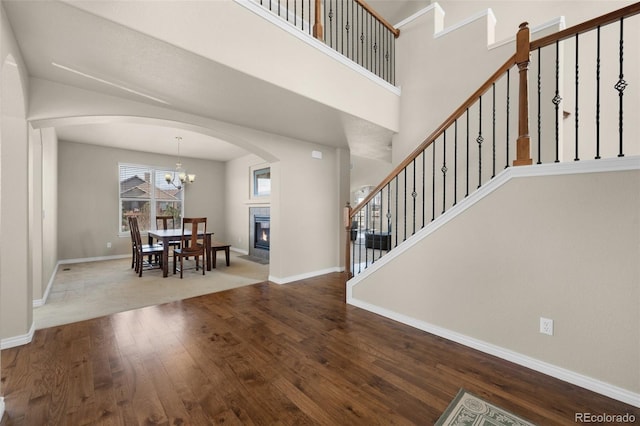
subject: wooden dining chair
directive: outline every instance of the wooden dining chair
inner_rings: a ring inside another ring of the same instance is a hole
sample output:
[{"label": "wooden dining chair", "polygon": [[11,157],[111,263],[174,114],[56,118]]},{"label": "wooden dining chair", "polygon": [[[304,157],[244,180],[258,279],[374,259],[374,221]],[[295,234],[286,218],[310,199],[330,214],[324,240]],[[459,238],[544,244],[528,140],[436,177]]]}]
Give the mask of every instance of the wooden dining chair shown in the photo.
[{"label": "wooden dining chair", "polygon": [[130,231],[131,242],[132,252],[132,262],[131,267],[132,269],[136,267],[137,263],[137,256],[136,239],[134,235],[134,229],[132,223],[132,216],[128,216],[127,218],[128,222],[128,226]]},{"label": "wooden dining chair", "polygon": [[[175,220],[174,216],[170,215],[161,215],[156,217],[156,228],[164,230],[171,229],[175,229]],[[176,248],[180,248],[180,240],[175,239],[169,242],[169,246]],[[168,227],[170,223],[171,227]],[[159,244],[163,244],[160,241]]]},{"label": "wooden dining chair", "polygon": [[207,218],[204,217],[200,218],[183,218],[182,230],[181,247],[173,250],[173,273],[177,274],[177,257],[180,261],[180,278],[183,278],[183,272],[184,268],[183,259],[191,256],[195,257],[195,269],[199,270],[199,260],[202,255],[202,274],[205,275],[205,245]]},{"label": "wooden dining chair", "polygon": [[[135,270],[141,278],[143,269],[159,269],[162,265],[162,254],[164,250],[163,246],[155,244],[154,245],[142,244],[142,241],[137,219],[135,216],[131,216],[129,221],[130,229],[134,240],[135,254]],[[145,256],[149,256],[156,261],[155,264],[150,261],[145,261]]]}]

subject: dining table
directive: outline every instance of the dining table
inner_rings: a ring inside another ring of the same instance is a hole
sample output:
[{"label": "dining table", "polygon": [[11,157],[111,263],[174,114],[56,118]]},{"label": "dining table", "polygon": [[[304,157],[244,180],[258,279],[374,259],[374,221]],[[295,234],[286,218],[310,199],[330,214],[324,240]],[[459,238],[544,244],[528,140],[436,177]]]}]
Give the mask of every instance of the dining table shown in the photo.
[{"label": "dining table", "polygon": [[[149,245],[153,245],[153,239],[162,243],[163,247],[162,261],[163,277],[167,277],[169,268],[169,246],[172,241],[180,240],[183,236],[182,229],[161,229],[157,230],[148,230],[148,241]],[[204,239],[205,247],[205,256],[206,270],[210,272],[212,268],[211,249],[211,244],[213,232],[209,231],[198,233],[198,237]],[[185,237],[191,237],[191,231],[185,229],[184,233]]]}]

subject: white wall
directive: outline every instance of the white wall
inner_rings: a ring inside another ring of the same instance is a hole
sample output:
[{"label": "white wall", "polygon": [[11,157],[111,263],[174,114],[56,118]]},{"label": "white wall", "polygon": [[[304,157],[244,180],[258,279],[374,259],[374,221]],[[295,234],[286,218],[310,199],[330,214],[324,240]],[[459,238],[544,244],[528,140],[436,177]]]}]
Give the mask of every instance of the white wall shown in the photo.
[{"label": "white wall", "polygon": [[[130,235],[119,235],[119,205],[118,163],[128,163],[145,165],[170,169],[174,167],[175,157],[129,150],[118,149],[65,141],[60,141],[58,145],[58,199],[58,252],[59,260],[80,259],[130,254]],[[215,238],[225,240],[226,232],[224,206],[222,202],[225,198],[225,165],[221,162],[183,158],[183,163],[189,170],[197,175],[196,182],[185,187],[185,216],[208,217],[207,228],[215,233]],[[107,248],[107,242],[112,242],[112,248]]]},{"label": "white wall", "polygon": [[31,251],[31,257],[30,261],[33,287],[33,294],[32,296],[34,300],[42,299],[46,288],[46,283],[43,279],[43,271],[42,267],[43,263],[43,227],[42,215],[43,209],[43,193],[42,189],[43,179],[43,160],[42,141],[40,131],[35,130],[29,126],[29,196],[29,235]]},{"label": "white wall", "polygon": [[[353,302],[439,334],[485,350],[490,349],[498,356],[510,355],[517,362],[536,368],[537,360],[547,365],[546,373],[557,373],[557,368],[568,372],[564,380],[576,379],[598,391],[637,404],[640,391],[640,311],[637,306],[640,295],[639,237],[640,233],[640,174],[637,170],[519,178],[511,180],[424,238],[418,238],[410,249],[373,269],[365,279],[357,280],[352,290]],[[553,318],[555,333],[550,337],[539,333],[539,317]]]},{"label": "white wall", "polygon": [[[189,7],[179,2],[91,2],[74,3],[77,7],[170,43],[241,72],[268,82],[328,106],[392,130],[398,130],[397,118],[398,96],[379,84],[368,79],[318,49],[313,49],[296,37],[241,4],[254,4],[252,0],[240,1],[216,1],[190,2]],[[174,24],[177,22],[189,22],[189,32]],[[315,78],[321,69],[323,78]],[[213,44],[211,40],[225,40]],[[258,12],[265,11],[258,6]]]},{"label": "white wall", "polygon": [[56,267],[59,258],[57,249],[58,241],[58,217],[59,213],[58,206],[58,140],[54,129],[42,129],[40,134],[42,139],[42,230],[42,274],[43,280],[42,284],[45,288],[49,288],[49,283],[53,280]]},{"label": "white wall", "polygon": [[28,188],[29,179],[28,144],[28,131],[25,119],[27,103],[28,84],[24,64],[14,37],[5,15],[4,8],[0,6],[0,58],[2,65],[0,76],[2,87],[0,91],[1,121],[0,144],[0,237],[3,243],[0,249],[0,337],[4,346],[7,337],[24,336],[29,333],[32,322],[32,292],[29,238],[29,210]]},{"label": "white wall", "polygon": [[[302,141],[296,141],[252,131],[249,137],[258,142],[280,160],[268,163],[271,168],[272,193],[268,201],[251,199],[249,192],[251,167],[260,164],[267,164],[262,158],[251,155],[229,162],[227,170],[227,212],[230,243],[242,251],[248,251],[249,223],[249,207],[267,205],[271,208],[270,280],[281,284],[302,278],[340,270],[344,263],[342,256],[342,231],[341,221],[342,209],[348,197],[348,156],[345,151]],[[312,151],[322,152],[322,159],[312,158]]]}]

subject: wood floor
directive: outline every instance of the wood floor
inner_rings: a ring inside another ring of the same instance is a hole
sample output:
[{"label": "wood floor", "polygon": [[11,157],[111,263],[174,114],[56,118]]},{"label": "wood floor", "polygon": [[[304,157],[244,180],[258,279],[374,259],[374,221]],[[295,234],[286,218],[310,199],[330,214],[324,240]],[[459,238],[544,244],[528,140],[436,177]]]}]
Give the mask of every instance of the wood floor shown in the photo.
[{"label": "wood floor", "polygon": [[31,344],[2,351],[2,391],[7,406],[3,425],[240,425],[346,425],[404,424],[433,425],[461,387],[540,425],[574,424],[574,412],[633,414],[640,421],[640,410],[345,304],[345,274],[333,274],[281,286],[263,283],[181,301],[37,331]]}]

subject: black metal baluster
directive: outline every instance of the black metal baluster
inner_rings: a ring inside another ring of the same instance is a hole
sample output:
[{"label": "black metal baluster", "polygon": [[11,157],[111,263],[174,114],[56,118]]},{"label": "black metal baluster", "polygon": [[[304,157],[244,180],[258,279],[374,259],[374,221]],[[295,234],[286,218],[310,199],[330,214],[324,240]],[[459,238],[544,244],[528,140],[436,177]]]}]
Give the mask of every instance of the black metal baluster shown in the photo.
[{"label": "black metal baluster", "polygon": [[364,250],[365,254],[365,269],[367,268],[369,264],[368,259],[368,253],[367,246],[366,242],[367,234],[370,229],[369,218],[370,220],[371,214],[370,209],[371,201],[364,207],[366,208],[365,227],[365,246]]},{"label": "black metal baluster", "polygon": [[367,61],[368,65],[367,69],[372,70],[372,55],[373,37],[372,32],[371,15],[367,13],[367,33],[368,37],[367,52]]},{"label": "black metal baluster", "polygon": [[413,162],[413,178],[412,191],[411,195],[413,199],[413,212],[412,235],[416,234],[415,233],[416,227],[416,200],[417,196],[416,187],[416,161],[414,157]]},{"label": "black metal baluster", "polygon": [[351,254],[351,270],[354,276],[356,274],[355,267],[355,263],[356,253],[355,248],[356,250],[357,232],[359,231],[356,231],[356,239],[352,240],[351,245],[352,245]]},{"label": "black metal baluster", "polygon": [[454,200],[453,205],[457,205],[457,178],[458,174],[457,159],[457,149],[458,133],[458,129],[457,118],[454,122]]},{"label": "black metal baluster", "polygon": [[362,27],[362,9],[359,3],[356,7],[357,13],[358,30],[360,34],[359,37],[360,44],[356,43],[357,58],[357,62],[362,66],[362,44],[364,41],[364,33]]},{"label": "black metal baluster", "polygon": [[432,195],[432,222],[435,218],[435,167],[436,161],[435,163],[436,149],[436,139],[434,139],[432,143],[432,191],[431,189]]},{"label": "black metal baluster", "polygon": [[384,230],[382,215],[382,213],[384,210],[384,202],[383,189],[379,190],[380,202],[379,210],[380,220],[380,225],[381,243],[379,247],[380,249],[379,254],[379,258],[382,257],[382,235],[385,231]]},{"label": "black metal baluster", "polygon": [[618,126],[619,130],[619,152],[618,157],[624,157],[623,144],[623,93],[628,84],[624,79],[623,66],[623,56],[624,50],[623,46],[624,42],[623,35],[623,23],[624,18],[620,18],[620,30],[619,53],[619,79],[614,87],[618,91],[619,97],[619,122]]},{"label": "black metal baluster", "polygon": [[403,170],[404,178],[404,185],[403,206],[403,241],[407,240],[406,239],[407,231],[407,216],[406,212],[407,208],[407,169],[406,166]]},{"label": "black metal baluster", "polygon": [[540,48],[537,49],[538,55],[538,61],[537,84],[537,98],[538,102],[537,109],[537,126],[538,142],[537,140],[538,146],[538,159],[537,164],[541,164],[541,55]]},{"label": "black metal baluster", "polygon": [[340,21],[340,27],[339,25],[340,31],[340,44],[341,48],[340,49],[340,53],[344,54],[344,19],[345,15],[344,8],[344,1],[340,1],[341,6]]},{"label": "black metal baluster", "polygon": [[467,107],[466,112],[466,191],[465,196],[466,198],[469,194],[469,110]]},{"label": "black metal baluster", "polygon": [[349,57],[349,46],[350,32],[349,11],[349,6],[347,3],[346,10],[346,22],[345,27],[346,35],[346,56]]},{"label": "black metal baluster", "polygon": [[391,65],[390,63],[391,71],[391,81],[390,81],[394,86],[395,84],[395,35],[391,35]]},{"label": "black metal baluster", "polygon": [[329,0],[329,10],[328,14],[329,20],[329,32],[328,30],[329,38],[329,45],[333,47],[333,15],[334,17],[333,8],[333,4],[332,0]]},{"label": "black metal baluster", "polygon": [[351,270],[355,276],[356,271],[355,268],[356,250],[356,243],[358,239],[358,237],[359,229],[356,229],[356,237],[354,240],[350,234],[350,238],[352,239],[351,245],[352,243],[351,258]]},{"label": "black metal baluster", "polygon": [[387,218],[387,232],[391,234],[392,230],[391,219],[392,216],[391,211],[391,186],[390,182],[388,183],[387,184],[387,206],[388,204],[386,216]]},{"label": "black metal baluster", "polygon": [[351,54],[350,58],[355,61],[355,52],[354,35],[356,34],[357,28],[357,20],[354,9],[354,2],[355,1],[351,0],[351,9],[352,25],[351,38],[350,36],[351,46]]},{"label": "black metal baluster", "polygon": [[555,105],[555,163],[559,162],[559,104],[561,103],[562,99],[559,94],[559,41],[556,41],[556,59],[555,64],[556,80],[555,95],[551,102]]},{"label": "black metal baluster", "polygon": [[496,101],[495,82],[492,85],[492,174],[491,178],[495,178],[496,164]]},{"label": "black metal baluster", "polygon": [[506,102],[506,162],[505,169],[509,167],[509,151],[510,143],[509,145],[510,119],[510,69],[508,69],[506,76],[507,81],[506,86],[506,91],[507,95]]},{"label": "black metal baluster", "polygon": [[[360,230],[358,233],[359,241],[358,258],[359,272],[361,271],[362,259],[362,235],[360,235]],[[363,225],[362,214],[364,210],[360,210],[359,215],[359,227]]]},{"label": "black metal baluster", "polygon": [[596,74],[596,154],[595,159],[600,159],[600,92],[601,56],[601,29],[600,24],[597,28],[597,33]]},{"label": "black metal baluster", "polygon": [[479,97],[479,133],[476,139],[478,146],[478,152],[479,178],[478,189],[482,184],[482,145],[484,139],[482,135],[482,96]]},{"label": "black metal baluster", "polygon": [[575,156],[574,161],[579,161],[579,34],[576,34],[575,39],[575,99]]},{"label": "black metal baluster", "polygon": [[443,177],[443,208],[442,213],[444,213],[446,209],[446,175],[448,168],[447,170],[446,163],[446,128],[443,132],[443,164],[441,168],[441,170]]},{"label": "black metal baluster", "polygon": [[395,232],[395,246],[399,245],[398,244],[398,192],[398,176],[396,176],[395,179]]},{"label": "black metal baluster", "polygon": [[425,160],[426,154],[426,148],[422,152],[422,229],[425,225],[426,207],[426,201],[425,197],[426,193],[426,164]]}]

